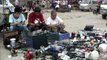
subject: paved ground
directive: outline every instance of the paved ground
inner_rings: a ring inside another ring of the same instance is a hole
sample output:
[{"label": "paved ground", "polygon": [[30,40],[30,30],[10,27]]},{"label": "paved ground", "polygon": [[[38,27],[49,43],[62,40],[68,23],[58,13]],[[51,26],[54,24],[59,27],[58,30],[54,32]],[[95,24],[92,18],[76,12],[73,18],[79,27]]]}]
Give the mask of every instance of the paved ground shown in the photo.
[{"label": "paved ground", "polygon": [[[63,19],[66,26],[65,30],[69,31],[67,32],[77,31],[84,28],[86,25],[93,25],[98,28],[107,29],[107,26],[105,24],[107,19],[103,20],[101,17],[101,15],[95,15],[91,13],[93,12],[88,12],[74,11],[70,11],[72,12],[62,13],[58,13],[59,16]],[[3,47],[2,42],[2,35],[0,35],[1,39],[0,40],[0,60],[22,60],[20,56],[24,56],[19,53],[18,57],[16,57],[8,58],[8,55],[10,55],[10,52]],[[51,13],[48,12],[44,13],[45,18],[47,18],[50,14]]]}]

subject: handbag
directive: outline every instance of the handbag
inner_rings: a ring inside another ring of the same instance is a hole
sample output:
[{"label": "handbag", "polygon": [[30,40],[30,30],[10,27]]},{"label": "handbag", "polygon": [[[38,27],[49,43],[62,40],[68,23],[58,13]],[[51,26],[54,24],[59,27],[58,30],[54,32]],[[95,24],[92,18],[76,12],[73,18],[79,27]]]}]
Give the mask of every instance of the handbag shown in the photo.
[{"label": "handbag", "polygon": [[33,48],[36,49],[40,49],[41,46],[47,47],[48,46],[48,42],[47,37],[45,33],[41,34],[43,33],[39,33],[38,35],[32,36],[32,40]]},{"label": "handbag", "polygon": [[86,31],[93,31],[93,27],[95,26],[92,25],[86,25],[84,29]]}]

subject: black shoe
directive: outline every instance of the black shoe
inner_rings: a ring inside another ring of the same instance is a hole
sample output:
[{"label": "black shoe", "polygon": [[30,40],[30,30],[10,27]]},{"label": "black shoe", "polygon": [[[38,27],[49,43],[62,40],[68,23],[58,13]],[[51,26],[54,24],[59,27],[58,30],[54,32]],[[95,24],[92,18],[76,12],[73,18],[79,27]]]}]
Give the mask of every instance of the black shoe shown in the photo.
[{"label": "black shoe", "polygon": [[58,31],[63,34],[68,32],[64,30],[60,30],[62,31]]}]

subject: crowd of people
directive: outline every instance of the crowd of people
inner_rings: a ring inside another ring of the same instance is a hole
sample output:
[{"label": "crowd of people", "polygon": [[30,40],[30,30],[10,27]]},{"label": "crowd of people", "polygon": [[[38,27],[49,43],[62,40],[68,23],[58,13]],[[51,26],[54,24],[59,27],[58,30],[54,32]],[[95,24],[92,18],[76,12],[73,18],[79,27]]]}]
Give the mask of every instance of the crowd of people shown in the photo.
[{"label": "crowd of people", "polygon": [[41,12],[41,8],[39,7],[34,7],[36,8],[32,10],[34,11],[32,12],[28,15],[28,19],[27,20],[28,20],[28,24],[25,23],[26,20],[25,17],[21,12],[22,12],[22,9],[20,7],[16,7],[14,10],[14,14],[13,12],[9,17],[10,29],[10,31],[18,31],[22,32],[24,36],[26,36],[28,31],[32,32],[35,31],[42,29],[41,30],[43,31],[48,30],[49,31],[53,31],[53,30],[58,32],[62,32],[62,33],[67,31],[64,30],[65,26],[63,21],[58,15],[57,17],[57,13],[56,10],[52,10],[49,17],[48,17],[46,21],[45,22],[44,17],[42,13]]},{"label": "crowd of people", "polygon": [[[49,3],[51,3],[51,8],[53,8],[51,12],[49,17],[48,17],[46,21],[45,22],[44,17],[41,11],[41,5],[43,7],[45,7],[46,3],[46,0],[43,0],[40,7],[39,5],[38,7],[39,3],[39,0],[36,1],[36,3],[33,3],[31,0],[27,2],[29,3],[27,3],[28,5],[29,10],[28,8],[29,12],[32,8],[33,12],[32,12],[28,15],[27,19],[26,19],[24,14],[21,13],[26,10],[27,10],[25,6],[24,6],[21,8],[18,6],[19,4],[18,0],[15,1],[15,6],[14,13],[13,13],[9,16],[10,30],[11,31],[18,30],[19,31],[23,31],[25,36],[26,34],[26,33],[29,29],[31,32],[36,30],[41,29],[44,31],[45,30],[50,30],[48,31],[57,30],[59,32],[65,32],[64,29],[65,28],[63,20],[58,16],[57,15],[57,11],[56,13],[57,9],[58,9],[63,6],[68,6],[68,8],[72,8],[71,7],[68,1],[69,0],[53,0]],[[26,20],[27,20],[28,20],[28,24],[27,25],[25,24]],[[33,6],[34,5],[36,6]]]},{"label": "crowd of people", "polygon": [[[19,0],[15,0],[13,4],[15,7],[21,7],[21,9],[23,10],[19,11],[18,10],[18,14],[20,11],[20,13],[25,12],[32,11],[30,10],[35,10],[35,7],[39,6],[41,8],[47,8],[47,5],[49,5],[49,8],[51,8],[57,11],[57,10],[63,6],[66,7],[66,5],[68,9],[68,7],[71,8],[71,4],[68,2],[71,0],[42,0],[42,2],[39,0],[35,1],[31,0],[28,0],[26,4],[21,4]],[[0,32],[2,30],[4,26],[2,24],[0,27]],[[15,12],[17,15],[17,10],[16,12],[14,10],[14,14],[15,16]],[[5,27],[7,25],[7,24],[6,23]],[[25,15],[24,19],[26,17]],[[11,25],[8,24],[8,25],[9,26]],[[66,9],[65,7],[64,9]],[[11,11],[10,13],[12,13]],[[13,16],[12,18],[14,18]],[[10,23],[12,22],[8,22]],[[48,4],[48,3],[49,3],[50,4]],[[23,6],[21,6],[21,5],[22,5]],[[41,12],[41,11],[40,10],[40,12]],[[43,18],[44,18],[44,17],[43,16]],[[10,19],[9,18],[9,20],[10,20]]]},{"label": "crowd of people", "polygon": [[71,8],[71,5],[68,0],[51,0],[45,1],[47,0],[43,0],[40,2],[39,0],[35,1],[28,0],[30,1],[27,2],[27,7],[28,5],[30,11],[31,7],[33,10],[34,7],[39,5],[40,7],[45,8],[49,8],[56,9],[61,8],[65,6],[68,6],[66,7]]}]

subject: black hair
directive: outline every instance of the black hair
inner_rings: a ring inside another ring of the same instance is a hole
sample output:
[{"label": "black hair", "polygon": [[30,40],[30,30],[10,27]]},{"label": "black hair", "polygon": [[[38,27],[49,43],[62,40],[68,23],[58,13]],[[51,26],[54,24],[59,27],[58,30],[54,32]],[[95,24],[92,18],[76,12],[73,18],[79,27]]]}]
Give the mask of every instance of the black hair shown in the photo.
[{"label": "black hair", "polygon": [[21,7],[16,7],[15,6],[14,13],[18,12],[21,13],[22,11]]},{"label": "black hair", "polygon": [[52,10],[51,13],[52,16],[55,12],[56,14],[56,10]]},{"label": "black hair", "polygon": [[34,12],[41,12],[41,8],[39,7],[35,7],[34,10]]}]

